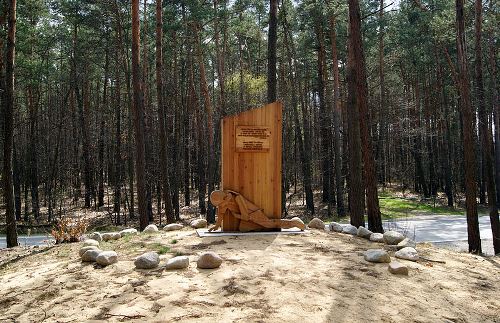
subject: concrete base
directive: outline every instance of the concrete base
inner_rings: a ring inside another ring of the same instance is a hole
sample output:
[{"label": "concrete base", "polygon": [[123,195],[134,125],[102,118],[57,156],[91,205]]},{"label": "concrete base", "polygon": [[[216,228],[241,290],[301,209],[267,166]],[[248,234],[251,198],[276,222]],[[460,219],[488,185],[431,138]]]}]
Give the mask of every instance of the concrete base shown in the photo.
[{"label": "concrete base", "polygon": [[286,234],[284,235],[303,234],[308,234],[311,232],[307,230],[303,231],[296,229],[283,229],[280,231],[272,231],[250,232],[228,232],[216,231],[210,232],[205,228],[203,229],[195,229],[199,237],[211,237],[234,236],[245,236],[268,235],[281,235]]}]

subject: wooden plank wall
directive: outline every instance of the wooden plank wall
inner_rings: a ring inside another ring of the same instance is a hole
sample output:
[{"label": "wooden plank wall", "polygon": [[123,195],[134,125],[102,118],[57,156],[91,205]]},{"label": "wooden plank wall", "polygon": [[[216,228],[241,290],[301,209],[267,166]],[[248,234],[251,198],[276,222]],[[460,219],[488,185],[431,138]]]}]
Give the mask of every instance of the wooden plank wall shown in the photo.
[{"label": "wooden plank wall", "polygon": [[[262,107],[246,111],[234,116],[225,117],[221,122],[222,132],[222,188],[236,191],[255,204],[263,209],[265,214],[270,218],[281,218],[281,187],[282,165],[282,105],[279,101]],[[237,152],[235,132],[237,126],[265,126],[270,128],[271,134],[269,151],[263,152]],[[239,220],[226,214],[223,221],[223,231],[238,231]]]}]

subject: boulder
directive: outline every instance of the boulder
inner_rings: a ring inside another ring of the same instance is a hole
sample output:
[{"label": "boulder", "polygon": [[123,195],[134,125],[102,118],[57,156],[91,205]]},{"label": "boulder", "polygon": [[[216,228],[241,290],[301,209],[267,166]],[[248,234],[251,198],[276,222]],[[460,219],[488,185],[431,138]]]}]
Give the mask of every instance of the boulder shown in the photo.
[{"label": "boulder", "polygon": [[157,232],[159,231],[156,225],[154,224],[150,224],[141,232],[146,233],[152,233]]},{"label": "boulder", "polygon": [[168,260],[166,265],[165,268],[166,269],[183,269],[188,267],[189,265],[189,258],[186,256],[178,256]]},{"label": "boulder", "polygon": [[356,227],[350,224],[346,224],[348,225],[343,226],[343,230],[342,233],[354,235],[358,235],[357,234],[358,231]]},{"label": "boulder", "polygon": [[118,260],[118,256],[116,252],[114,251],[103,251],[96,257],[96,261],[99,265],[103,266],[107,266],[117,262]]},{"label": "boulder", "polygon": [[397,248],[398,250],[406,247],[410,247],[414,248],[416,247],[416,243],[412,240],[408,238],[406,238],[397,244]]},{"label": "boulder", "polygon": [[329,224],[329,230],[335,232],[343,232],[343,226],[340,224],[336,222],[333,222]]},{"label": "boulder", "polygon": [[372,233],[371,231],[362,226],[360,226],[357,230],[357,236],[367,239],[369,239]]},{"label": "boulder", "polygon": [[83,243],[84,248],[86,246],[92,246],[99,247],[99,242],[95,240],[91,239],[86,239]]},{"label": "boulder", "polygon": [[95,262],[98,255],[103,251],[99,249],[91,249],[89,250],[88,250],[83,254],[81,258],[83,262]]},{"label": "boulder", "polygon": [[137,235],[138,233],[137,229],[133,228],[129,228],[127,229],[121,230],[119,233],[121,238],[122,237],[129,235]]},{"label": "boulder", "polygon": [[217,268],[222,264],[223,260],[219,255],[213,252],[206,252],[201,255],[197,261],[197,267],[201,269],[212,269]]},{"label": "boulder", "polygon": [[136,268],[141,269],[151,269],[155,268],[159,265],[160,259],[158,253],[154,252],[147,252],[140,256],[135,259],[134,264]]},{"label": "boulder", "polygon": [[418,252],[412,247],[405,247],[395,253],[395,257],[398,258],[413,261],[417,261],[419,258]]},{"label": "boulder", "polygon": [[325,225],[323,221],[321,219],[317,218],[314,218],[309,222],[308,227],[311,228],[323,230],[325,229]]},{"label": "boulder", "polygon": [[79,256],[82,257],[85,252],[89,250],[98,249],[100,249],[96,246],[86,246],[82,247],[79,251]]},{"label": "boulder", "polygon": [[171,223],[173,224],[169,224],[164,227],[163,230],[167,231],[171,231],[180,230],[184,227],[183,226],[182,224],[175,223]]},{"label": "boulder", "polygon": [[396,245],[400,242],[405,239],[404,235],[398,232],[394,231],[388,231],[383,234],[384,239],[384,242],[389,245]]},{"label": "boulder", "polygon": [[369,240],[373,242],[379,242],[383,243],[384,242],[384,238],[382,233],[372,233],[370,236]]},{"label": "boulder", "polygon": [[102,237],[100,233],[98,232],[94,232],[89,235],[88,234],[88,238],[99,242],[102,241]]},{"label": "boulder", "polygon": [[379,249],[370,249],[364,252],[364,258],[366,261],[378,263],[390,263],[391,260],[389,255],[385,250]]},{"label": "boulder", "polygon": [[204,219],[196,219],[192,221],[191,220],[190,226],[196,229],[203,228],[207,227],[207,221]]},{"label": "boulder", "polygon": [[408,267],[396,261],[393,261],[389,263],[388,267],[388,271],[392,273],[392,274],[401,275],[408,275]]}]

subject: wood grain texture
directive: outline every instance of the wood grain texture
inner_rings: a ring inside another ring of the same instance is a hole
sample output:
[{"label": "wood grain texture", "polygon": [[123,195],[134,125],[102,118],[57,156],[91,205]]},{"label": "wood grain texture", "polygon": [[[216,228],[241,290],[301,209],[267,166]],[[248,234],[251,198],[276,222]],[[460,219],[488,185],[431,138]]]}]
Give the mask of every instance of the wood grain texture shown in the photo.
[{"label": "wood grain texture", "polygon": [[[279,101],[262,107],[246,111],[234,116],[225,117],[221,122],[222,132],[222,190],[233,190],[240,193],[247,199],[262,208],[267,217],[277,219],[281,217],[282,137],[282,105]],[[263,152],[236,152],[236,130],[237,126],[251,126],[268,127],[270,132],[269,141],[269,151]],[[226,213],[224,217],[222,231],[239,231],[240,221]]]}]

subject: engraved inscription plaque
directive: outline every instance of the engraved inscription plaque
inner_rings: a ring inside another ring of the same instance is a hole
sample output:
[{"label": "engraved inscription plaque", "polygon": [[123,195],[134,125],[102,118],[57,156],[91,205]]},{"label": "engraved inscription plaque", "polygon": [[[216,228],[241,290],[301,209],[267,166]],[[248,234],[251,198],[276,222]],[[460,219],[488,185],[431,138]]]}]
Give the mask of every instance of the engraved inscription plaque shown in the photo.
[{"label": "engraved inscription plaque", "polygon": [[271,132],[270,127],[262,126],[236,126],[236,132],[235,130],[236,140],[236,152],[268,152],[270,148],[270,140]]}]

